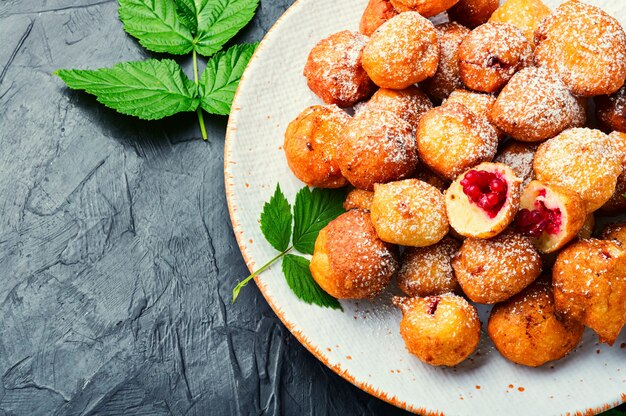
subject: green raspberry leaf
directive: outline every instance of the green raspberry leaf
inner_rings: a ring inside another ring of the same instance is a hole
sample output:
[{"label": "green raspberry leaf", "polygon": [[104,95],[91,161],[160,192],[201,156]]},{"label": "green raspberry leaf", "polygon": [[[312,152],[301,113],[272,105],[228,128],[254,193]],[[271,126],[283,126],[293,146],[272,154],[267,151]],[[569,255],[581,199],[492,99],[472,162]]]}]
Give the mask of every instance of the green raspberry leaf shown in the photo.
[{"label": "green raspberry leaf", "polygon": [[246,67],[258,44],[246,44],[236,45],[223,52],[219,52],[210,59],[200,79],[201,107],[210,114],[227,115],[230,113],[232,102],[240,80]]},{"label": "green raspberry leaf", "polygon": [[180,55],[188,53],[193,49],[193,37],[190,30],[178,16],[175,3],[171,0],[119,0],[120,7],[118,11],[120,19],[123,23],[125,31],[139,40],[140,44],[150,51]]},{"label": "green raspberry leaf", "polygon": [[311,191],[307,186],[300,190],[296,196],[294,208],[294,220],[293,243],[294,247],[302,253],[313,254],[315,242],[320,231],[332,220],[344,213],[343,204],[345,197],[344,191],[340,189],[322,189],[316,188]]},{"label": "green raspberry leaf", "polygon": [[291,206],[282,192],[278,183],[275,192],[268,202],[264,204],[260,219],[260,228],[267,241],[278,251],[285,251],[289,245],[291,234],[292,217]]},{"label": "green raspberry leaf", "polygon": [[298,298],[309,304],[315,304],[324,307],[335,309],[343,310],[339,302],[334,298],[323,291],[313,278],[309,269],[310,261],[300,256],[288,254],[283,257],[282,267],[283,273],[290,288]]},{"label": "green raspberry leaf", "polygon": [[195,51],[201,55],[209,57],[220,50],[222,46],[243,28],[253,17],[258,6],[259,0],[175,0],[180,16],[195,37]]},{"label": "green raspberry leaf", "polygon": [[145,120],[160,119],[180,112],[195,111],[200,103],[197,94],[197,88],[192,81],[187,78],[178,64],[172,60],[160,60],[150,59],[145,61],[120,63],[111,68],[103,68],[95,70],[66,70],[62,69],[54,72],[71,88],[85,91],[96,96],[97,100],[106,106],[124,114],[138,117]]}]

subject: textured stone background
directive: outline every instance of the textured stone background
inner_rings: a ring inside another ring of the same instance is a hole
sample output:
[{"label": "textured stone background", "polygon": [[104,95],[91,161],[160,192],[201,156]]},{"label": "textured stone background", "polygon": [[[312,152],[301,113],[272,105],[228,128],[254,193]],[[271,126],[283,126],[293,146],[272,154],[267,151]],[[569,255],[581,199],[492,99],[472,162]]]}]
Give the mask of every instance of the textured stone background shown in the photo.
[{"label": "textured stone background", "polygon": [[[183,115],[159,122],[146,123],[108,111],[89,96],[66,89],[50,72],[58,68],[94,68],[152,56],[124,33],[117,17],[116,0],[0,0],[0,415],[184,415],[296,415],[399,414],[403,413],[365,394],[332,373],[307,352],[280,323],[253,285],[244,290],[236,305],[229,303],[233,284],[247,273],[231,230],[223,188],[223,147],[226,118],[208,119],[209,144],[200,141],[195,115]],[[259,41],[292,0],[263,0],[255,20],[235,41]],[[188,72],[191,62],[182,60]]]},{"label": "textured stone background", "polygon": [[[109,111],[85,94],[69,91],[51,72],[58,68],[94,68],[151,56],[122,31],[115,0],[0,0],[0,313],[0,415],[99,414],[196,415],[361,414],[400,412],[351,386],[322,365],[293,338],[275,316],[253,284],[246,289],[234,306],[230,301],[232,286],[247,273],[231,230],[223,188],[223,149],[226,118],[208,118],[209,144],[201,141],[195,115],[185,115],[158,122],[147,123]],[[254,21],[235,42],[259,40],[292,1],[264,0]],[[191,61],[183,60],[187,71]]]}]

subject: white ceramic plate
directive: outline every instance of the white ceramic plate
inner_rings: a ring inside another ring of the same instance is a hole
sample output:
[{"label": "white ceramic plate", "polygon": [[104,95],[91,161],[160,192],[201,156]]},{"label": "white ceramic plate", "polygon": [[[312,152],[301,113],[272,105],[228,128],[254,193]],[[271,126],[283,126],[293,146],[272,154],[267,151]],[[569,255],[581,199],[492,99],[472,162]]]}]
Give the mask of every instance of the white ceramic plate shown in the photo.
[{"label": "white ceramic plate", "polygon": [[[344,312],[308,305],[298,300],[288,287],[278,264],[257,278],[257,283],[272,308],[289,329],[315,356],[340,375],[369,393],[400,407],[423,415],[504,414],[509,416],[595,414],[626,401],[626,348],[619,348],[626,339],[624,332],[612,348],[597,343],[597,337],[588,330],[580,346],[567,359],[536,369],[526,368],[507,361],[496,352],[484,330],[478,352],[456,368],[434,368],[422,363],[407,352],[399,334],[400,313],[391,306],[387,295],[375,302],[342,302]],[[252,60],[240,85],[229,123],[225,153],[225,177],[229,208],[237,240],[250,270],[255,270],[277,254],[259,231],[258,219],[264,202],[268,200],[278,181],[290,201],[303,185],[290,172],[281,147],[286,126],[303,108],[321,102],[308,90],[302,71],[309,51],[321,39],[343,29],[358,30],[358,22],[367,0],[298,0],[283,16],[266,36]],[[611,0],[594,1],[625,24],[626,2]],[[481,319],[485,323],[490,308],[480,307]],[[547,1],[552,7],[559,1]]]}]

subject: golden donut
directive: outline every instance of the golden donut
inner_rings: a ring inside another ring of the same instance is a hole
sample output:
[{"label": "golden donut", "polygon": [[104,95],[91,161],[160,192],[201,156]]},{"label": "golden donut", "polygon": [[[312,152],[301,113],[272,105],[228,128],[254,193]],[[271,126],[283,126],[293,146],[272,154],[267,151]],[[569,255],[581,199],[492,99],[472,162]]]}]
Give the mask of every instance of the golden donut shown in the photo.
[{"label": "golden donut", "polygon": [[535,155],[533,166],[536,177],[540,181],[564,187],[579,194],[583,200],[587,213],[593,212],[606,203],[614,193],[618,177],[622,171],[621,159],[607,135],[597,130],[581,128],[567,129],[557,136],[540,145]]},{"label": "golden donut", "polygon": [[553,269],[553,281],[555,304],[557,312],[567,317],[578,321],[594,330],[599,336],[600,341],[612,345],[622,328],[626,323],[626,278],[626,251],[615,242],[590,239],[579,241],[565,248],[559,255]]},{"label": "golden donut", "polygon": [[397,248],[379,239],[371,222],[369,213],[358,209],[354,209],[342,214],[321,230],[316,241],[313,255],[310,265],[312,276],[322,289],[332,296],[339,299],[356,299],[376,297],[388,284],[397,271],[398,266],[397,255]]},{"label": "golden donut", "polygon": [[579,234],[588,217],[582,200],[577,193],[561,186],[536,181],[532,181],[524,190],[521,199],[520,208],[515,225],[516,230],[524,235],[531,237],[537,249],[544,253],[554,252],[564,246]]},{"label": "golden donut", "polygon": [[440,52],[439,61],[436,73],[432,77],[427,79],[421,84],[425,91],[432,96],[439,99],[445,99],[456,89],[464,87],[459,74],[458,55],[458,49],[460,44],[463,40],[471,31],[458,23],[451,22],[442,24],[436,25],[440,47]]},{"label": "golden donut", "polygon": [[373,190],[376,183],[384,183],[409,177],[415,170],[418,162],[416,141],[413,127],[390,111],[371,110],[359,112],[347,123],[342,133],[343,139],[339,149],[339,164],[342,174],[351,184],[360,189]]},{"label": "golden donut", "polygon": [[451,103],[431,110],[424,114],[417,128],[417,140],[419,155],[422,161],[433,171],[447,180],[454,180],[458,175],[479,163],[492,160],[497,150],[498,138],[495,129],[483,118],[476,115],[461,104]]},{"label": "golden donut", "polygon": [[374,83],[382,88],[403,89],[434,75],[437,69],[439,59],[440,49],[435,28],[431,22],[416,12],[406,12],[393,17],[378,28],[372,35],[364,49],[362,63],[365,70]]},{"label": "golden donut", "polygon": [[525,35],[529,41],[534,47],[534,34],[539,25],[545,18],[551,14],[551,10],[540,0],[506,0],[491,16],[488,22],[499,23],[509,23],[519,28]]},{"label": "golden donut", "polygon": [[401,181],[375,185],[373,198],[370,209],[372,222],[380,239],[387,242],[399,245],[421,247],[432,245],[440,241],[449,232],[449,225],[446,213],[443,194],[436,188],[417,179],[406,179]]},{"label": "golden donut", "polygon": [[457,4],[456,4],[448,10],[448,15],[450,19],[470,28],[474,28],[487,22],[495,11],[499,6],[500,0],[459,0]]},{"label": "golden donut", "polygon": [[304,70],[304,75],[311,90],[327,104],[335,104],[341,107],[349,107],[360,101],[369,97],[375,90],[375,86],[363,68],[362,63],[362,54],[368,38],[362,34],[348,31],[343,31],[332,35],[318,43],[310,52]]},{"label": "golden donut", "polygon": [[400,333],[409,352],[427,364],[434,366],[454,366],[463,361],[474,352],[480,339],[480,331],[481,325],[476,308],[468,303],[464,298],[451,294],[442,295],[423,298],[406,298],[394,297],[394,304],[402,310],[403,317],[400,323]]},{"label": "golden donut", "polygon": [[614,93],[623,85],[626,77],[626,36],[619,22],[597,7],[578,1],[567,1],[559,6],[552,14],[542,21],[535,33],[535,63],[540,66],[544,66],[556,71],[561,78],[574,94],[586,97]]},{"label": "golden donut", "polygon": [[392,112],[416,128],[423,114],[433,107],[431,102],[427,95],[422,92],[417,86],[411,86],[403,90],[397,90],[380,88],[359,111],[363,111],[363,109],[372,110],[384,110]]},{"label": "golden donut", "polygon": [[432,17],[447,10],[460,0],[390,0],[395,9],[400,12],[415,11],[426,17]]},{"label": "golden donut", "polygon": [[452,258],[460,248],[460,243],[450,237],[445,237],[440,242],[428,247],[408,247],[402,255],[397,280],[399,288],[410,297],[417,296],[432,296],[457,291],[459,287],[451,263]]},{"label": "golden donut", "polygon": [[579,108],[579,104],[555,72],[544,68],[528,67],[516,73],[502,90],[498,96],[489,116],[490,121],[501,130],[518,140],[529,142],[537,142],[553,137],[570,126]]},{"label": "golden donut", "polygon": [[369,0],[365,10],[361,18],[359,26],[359,32],[367,36],[371,36],[373,32],[385,22],[398,14],[398,13],[394,8],[389,0]]},{"label": "golden donut", "polygon": [[541,259],[529,238],[508,230],[491,239],[483,239],[467,238],[452,262],[456,278],[464,292],[470,300],[480,303],[491,304],[504,301],[520,292],[534,281],[540,275],[542,268]]},{"label": "golden donut", "polygon": [[352,189],[348,194],[343,204],[343,208],[347,211],[353,209],[359,209],[369,211],[373,197],[373,192],[359,189]]},{"label": "golden donut", "polygon": [[284,149],[288,164],[295,176],[309,186],[328,188],[337,188],[346,185],[347,181],[341,174],[337,160],[338,145],[343,128],[350,118],[344,111],[333,105],[321,106],[317,105],[307,108],[294,120],[289,124],[285,134],[284,143]]},{"label": "golden donut", "polygon": [[470,89],[489,93],[499,91],[510,79],[514,73],[532,64],[532,47],[520,29],[507,23],[485,23],[475,29],[464,39],[459,47],[459,67],[461,79],[466,86]]},{"label": "golden donut", "polygon": [[491,312],[487,328],[488,333],[499,352],[506,358],[515,363],[532,367],[540,366],[548,362],[563,358],[577,346],[581,340],[584,329],[583,325],[571,319],[563,319],[555,313],[554,302],[554,297],[550,283],[543,280],[538,280],[522,292],[503,303],[495,305]]},{"label": "golden donut", "polygon": [[611,240],[617,243],[623,247],[626,251],[626,222],[621,223],[613,224],[608,224],[603,230],[601,234],[601,238],[605,240]]}]

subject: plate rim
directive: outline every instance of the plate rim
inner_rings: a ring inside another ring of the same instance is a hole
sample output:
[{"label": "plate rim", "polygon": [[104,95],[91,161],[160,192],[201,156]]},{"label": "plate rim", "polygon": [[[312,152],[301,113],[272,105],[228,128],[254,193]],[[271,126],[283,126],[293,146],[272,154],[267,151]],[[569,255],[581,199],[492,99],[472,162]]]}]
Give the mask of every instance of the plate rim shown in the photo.
[{"label": "plate rim", "polygon": [[[234,139],[237,133],[237,124],[239,117],[240,108],[239,104],[241,92],[249,80],[249,73],[250,64],[258,59],[258,55],[264,46],[269,35],[287,18],[298,8],[308,0],[295,0],[276,21],[262,38],[251,58],[241,78],[234,97],[227,124],[224,147],[224,182],[227,206],[235,239],[245,263],[250,273],[253,273],[256,268],[256,264],[249,252],[241,227],[237,218],[237,207],[233,201],[234,185],[228,181],[233,177],[230,170],[233,165],[230,157]],[[369,383],[358,379],[339,363],[333,365],[324,354],[321,349],[314,345],[302,331],[284,316],[284,312],[266,291],[266,285],[260,281],[259,277],[255,276],[254,281],[262,295],[278,318],[298,341],[302,345],[317,359],[339,376],[370,395],[397,407],[422,416],[446,416],[443,411],[436,409],[428,409],[410,404],[374,387]],[[582,408],[564,412],[560,415],[596,415],[618,406],[626,402],[626,393],[621,393],[621,397],[612,404],[606,403],[602,406],[594,408]]]}]

